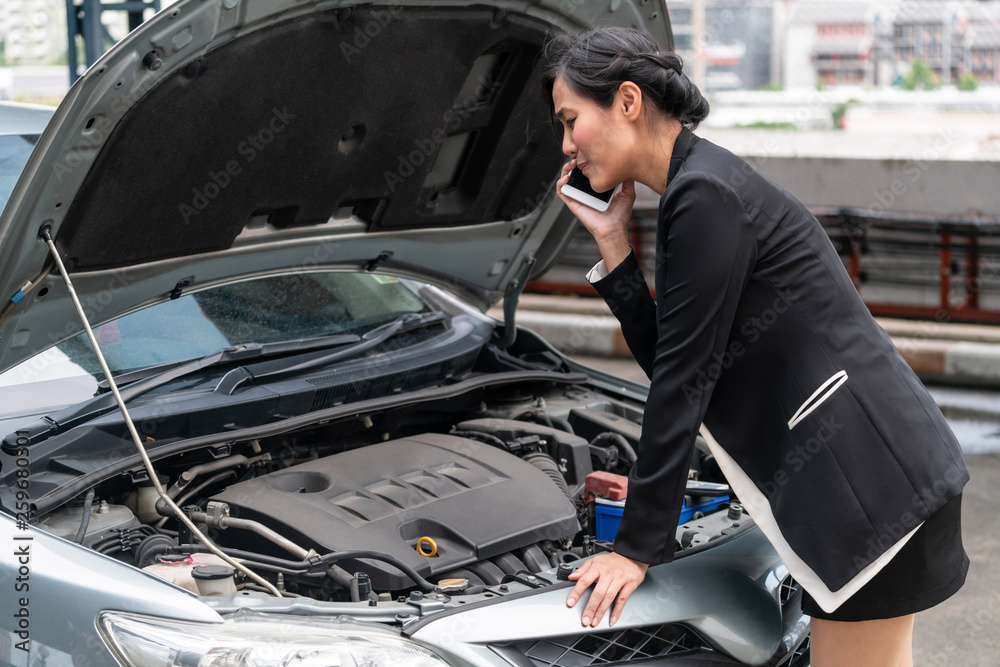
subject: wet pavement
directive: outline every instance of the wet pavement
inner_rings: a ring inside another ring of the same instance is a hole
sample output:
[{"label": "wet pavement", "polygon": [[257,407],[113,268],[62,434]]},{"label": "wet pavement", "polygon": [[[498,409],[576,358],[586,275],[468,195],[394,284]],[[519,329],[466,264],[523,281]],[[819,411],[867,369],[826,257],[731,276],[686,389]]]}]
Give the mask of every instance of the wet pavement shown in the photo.
[{"label": "wet pavement", "polygon": [[[962,523],[963,542],[970,559],[970,567],[966,583],[956,595],[935,607],[916,615],[914,637],[914,665],[918,667],[994,667],[1000,663],[1000,494],[1000,392],[970,388],[930,386],[929,391],[944,413],[965,451],[972,479],[963,492]],[[629,359],[613,359],[590,357],[575,357],[580,362],[628,379],[648,384],[648,380],[635,362]]]},{"label": "wet pavement", "polygon": [[968,455],[1000,452],[1000,392],[976,389],[950,387],[930,386],[928,390],[941,409],[962,445],[964,452]]}]

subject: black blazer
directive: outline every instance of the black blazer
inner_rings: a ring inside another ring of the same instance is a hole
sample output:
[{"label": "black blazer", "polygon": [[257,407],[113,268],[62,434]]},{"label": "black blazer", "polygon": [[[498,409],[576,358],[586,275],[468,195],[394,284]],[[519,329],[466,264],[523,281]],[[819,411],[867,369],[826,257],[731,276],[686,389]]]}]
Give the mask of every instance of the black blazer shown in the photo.
[{"label": "black blazer", "polygon": [[595,285],[618,319],[633,355],[651,379],[636,462],[629,476],[628,496],[614,550],[648,564],[671,561],[687,473],[697,434],[704,435],[731,485],[793,574],[823,608],[833,609],[878,571],[923,520],[960,492],[969,477],[959,443],[928,392],[869,313],[823,227],[799,201],[730,152],[683,129],[676,142],[658,216],[654,302],[633,254]]}]

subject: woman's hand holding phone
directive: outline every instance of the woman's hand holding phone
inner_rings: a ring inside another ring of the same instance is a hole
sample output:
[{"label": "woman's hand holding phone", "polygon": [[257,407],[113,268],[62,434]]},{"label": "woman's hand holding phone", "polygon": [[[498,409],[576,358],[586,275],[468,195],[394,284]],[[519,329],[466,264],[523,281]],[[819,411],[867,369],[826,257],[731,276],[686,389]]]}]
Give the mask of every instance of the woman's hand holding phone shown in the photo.
[{"label": "woman's hand holding phone", "polygon": [[630,181],[623,183],[620,192],[614,195],[606,211],[601,212],[566,195],[561,189],[569,182],[571,172],[576,166],[576,160],[572,159],[564,165],[561,176],[556,185],[556,192],[559,197],[594,237],[608,270],[614,269],[628,254],[630,250],[627,234],[627,230],[635,198],[634,182]]}]

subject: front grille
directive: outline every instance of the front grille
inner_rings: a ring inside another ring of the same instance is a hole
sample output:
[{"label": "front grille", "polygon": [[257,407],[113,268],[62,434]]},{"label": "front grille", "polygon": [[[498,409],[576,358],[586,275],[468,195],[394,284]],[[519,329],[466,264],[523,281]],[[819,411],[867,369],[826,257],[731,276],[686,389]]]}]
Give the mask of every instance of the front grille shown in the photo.
[{"label": "front grille", "polygon": [[508,650],[514,649],[537,667],[578,667],[590,665],[616,665],[638,660],[691,653],[706,649],[700,639],[689,629],[679,625],[668,624],[601,633],[572,635],[519,642],[503,647]]},{"label": "front grille", "polygon": [[784,608],[800,589],[800,585],[789,575],[782,581],[779,587],[779,602]]},{"label": "front grille", "polygon": [[810,638],[808,635],[795,650],[792,655],[787,664],[787,667],[808,667],[810,664]]}]

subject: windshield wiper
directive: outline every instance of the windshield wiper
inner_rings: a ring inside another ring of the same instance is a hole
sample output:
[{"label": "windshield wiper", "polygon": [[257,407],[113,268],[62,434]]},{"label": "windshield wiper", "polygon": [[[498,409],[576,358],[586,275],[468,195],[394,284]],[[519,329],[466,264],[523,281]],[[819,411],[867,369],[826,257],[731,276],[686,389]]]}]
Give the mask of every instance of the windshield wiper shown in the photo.
[{"label": "windshield wiper", "polygon": [[[360,341],[361,337],[355,334],[336,334],[313,338],[262,344],[254,343],[241,344],[221,349],[194,360],[188,359],[144,368],[114,376],[115,381],[119,388],[153,377],[165,377],[166,381],[177,379],[176,375],[168,379],[163,374],[174,369],[182,370],[190,367],[194,371],[209,367],[256,357],[264,357],[296,352],[303,352],[355,343]],[[98,383],[98,395],[110,391],[110,386],[106,378]],[[188,371],[180,374],[187,375]]]},{"label": "windshield wiper", "polygon": [[[176,380],[212,367],[245,360],[360,343],[364,338],[355,334],[342,334],[310,339],[264,344],[245,344],[222,349],[200,358],[186,361],[168,367],[158,366],[156,374],[143,376],[144,371],[137,371],[115,379],[119,385],[131,382],[120,390],[121,398],[127,402]],[[102,393],[93,398],[42,418],[30,425],[17,431],[14,438],[7,436],[4,440],[4,446],[10,440],[17,440],[23,444],[31,445],[117,409],[117,405],[112,394]]]},{"label": "windshield wiper", "polygon": [[241,366],[228,372],[215,388],[214,393],[226,395],[230,395],[238,388],[252,381],[303,372],[328,365],[334,362],[357,356],[395,336],[418,329],[424,328],[440,323],[448,317],[445,313],[437,311],[423,313],[408,313],[370,330],[363,335],[359,341],[339,349],[290,364],[284,359],[266,361],[248,366]]},{"label": "windshield wiper", "polygon": [[[234,362],[313,350],[313,354],[302,354],[299,361],[291,364],[284,358],[265,361],[248,366],[242,365],[226,374],[213,392],[228,395],[251,380],[299,372],[324,366],[339,360],[356,356],[384,342],[393,336],[439,323],[448,317],[445,313],[435,311],[426,313],[408,313],[372,329],[362,335],[352,334],[335,335],[313,339],[265,344],[247,344],[223,349],[203,357],[174,365],[149,377],[141,377],[142,371],[131,373],[137,378],[119,391],[125,403],[169,383],[209,368]],[[45,417],[3,438],[3,450],[37,443],[118,409],[112,394],[105,393]],[[325,349],[331,347],[342,348],[329,352]]]}]

